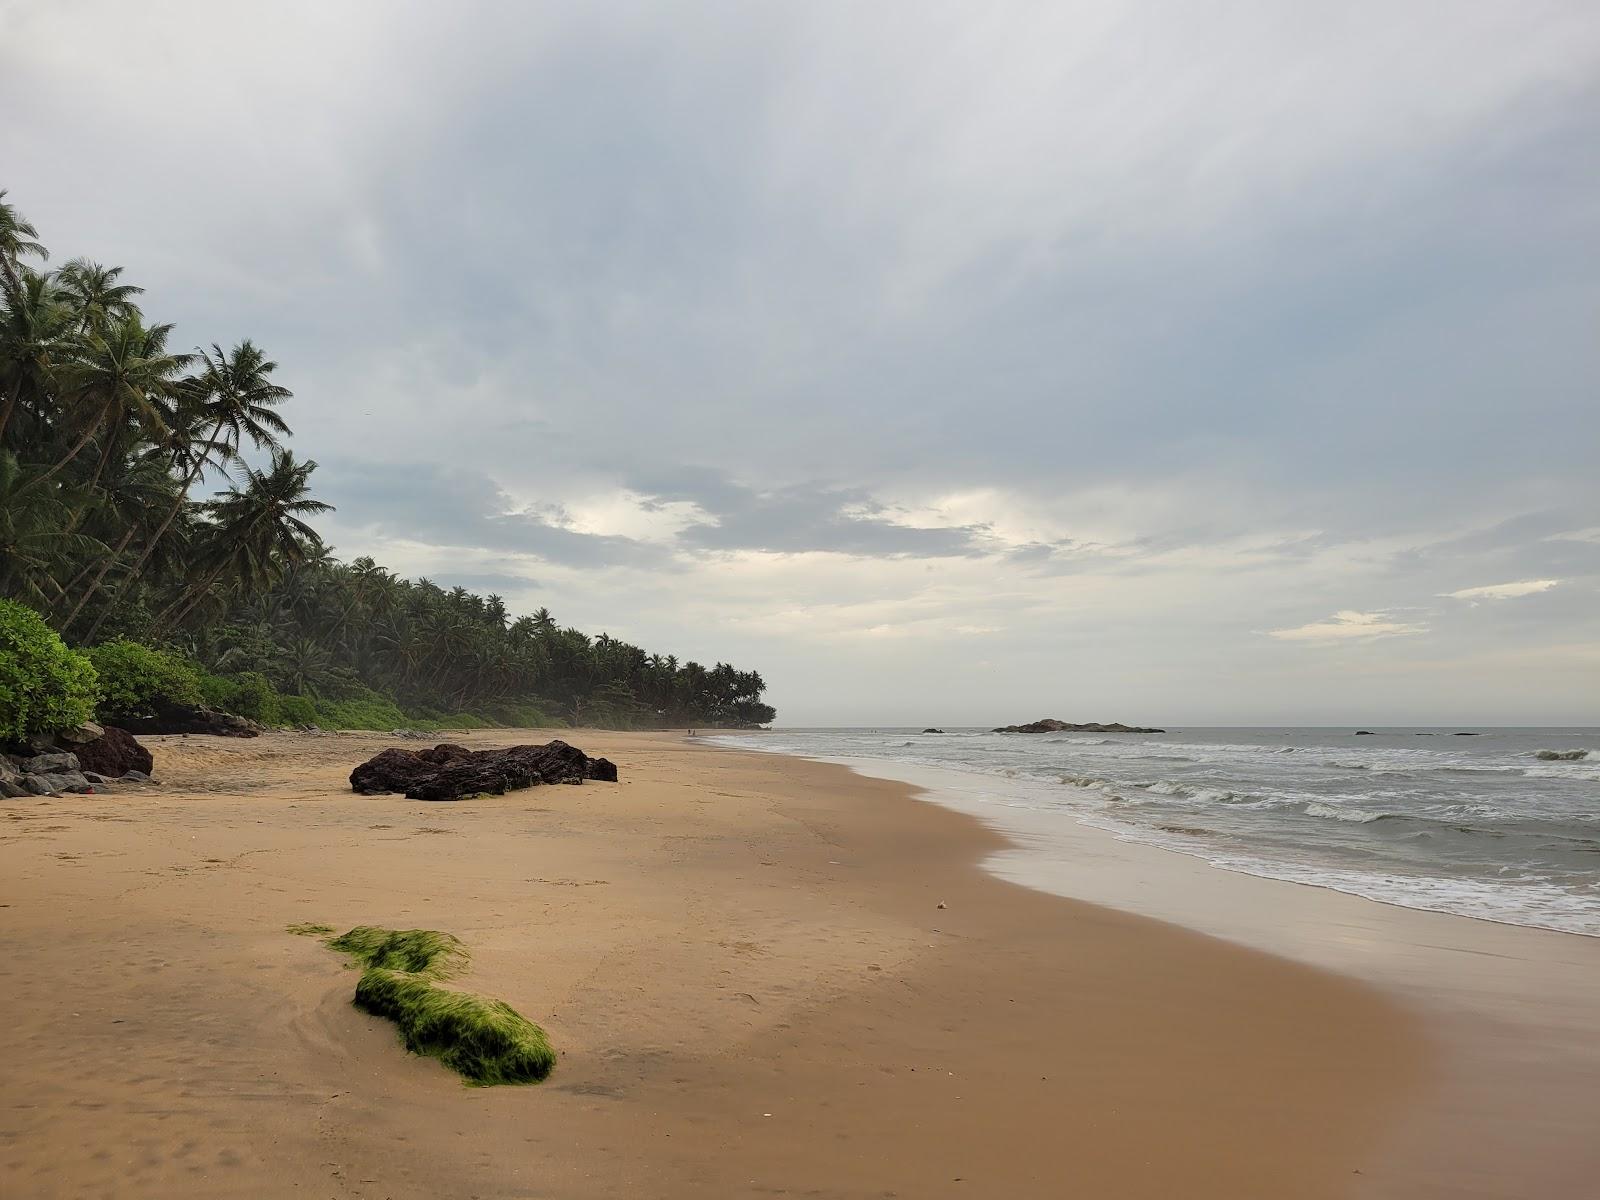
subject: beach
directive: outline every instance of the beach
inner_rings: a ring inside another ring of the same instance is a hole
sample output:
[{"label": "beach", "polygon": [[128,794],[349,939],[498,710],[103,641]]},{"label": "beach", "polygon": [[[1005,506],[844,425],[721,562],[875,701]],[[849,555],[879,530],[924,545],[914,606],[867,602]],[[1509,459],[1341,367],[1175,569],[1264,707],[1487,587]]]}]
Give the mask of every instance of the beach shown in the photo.
[{"label": "beach", "polygon": [[[1087,904],[985,869],[1013,844],[971,815],[923,802],[909,782],[867,778],[839,765],[697,744],[677,735],[493,730],[450,738],[476,748],[558,736],[617,763],[621,779],[438,804],[350,793],[349,770],[393,740],[376,735],[150,738],[159,786],[104,795],[8,801],[0,843],[3,969],[0,1191],[9,1196],[689,1197],[746,1195],[1115,1197],[1576,1196],[1595,1179],[1595,1151],[1549,1114],[1594,1104],[1586,1058],[1561,1075],[1558,1036],[1582,1037],[1582,1015],[1497,1024],[1495,1055],[1463,1055],[1488,1018],[1452,1010],[1449,996],[1253,939],[1217,900],[1201,932],[1110,892]],[[562,1057],[546,1083],[472,1090],[434,1060],[406,1054],[391,1025],[351,1007],[355,973],[317,939],[287,932],[298,923],[434,928],[460,936],[474,957],[460,985],[504,1000],[545,1029]],[[1252,914],[1293,893],[1292,924],[1348,930],[1353,910],[1431,917],[1465,955],[1515,955],[1532,940],[1561,950],[1568,981],[1600,980],[1597,940],[1411,912],[1319,889],[1236,876],[1147,848],[1138,868],[1169,905],[1190,871],[1206,873],[1206,895],[1253,887],[1234,911]],[[1482,1098],[1503,1066],[1500,1102],[1451,1107],[1465,1078]],[[1493,1141],[1497,1175],[1476,1171],[1472,1148]],[[1387,937],[1381,914],[1360,935]]]}]

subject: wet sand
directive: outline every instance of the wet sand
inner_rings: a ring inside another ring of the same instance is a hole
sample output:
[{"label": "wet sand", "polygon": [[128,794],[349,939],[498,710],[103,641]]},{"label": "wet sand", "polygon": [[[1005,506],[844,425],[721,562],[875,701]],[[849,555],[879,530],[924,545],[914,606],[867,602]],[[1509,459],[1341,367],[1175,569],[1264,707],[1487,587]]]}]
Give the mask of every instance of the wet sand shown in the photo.
[{"label": "wet sand", "polygon": [[[350,794],[349,768],[391,741],[373,736],[152,739],[161,787],[104,796],[6,802],[0,836],[0,1063],[0,1193],[8,1197],[727,1197],[1327,1197],[1406,1194],[1408,1168],[1392,1134],[1443,1078],[1423,1013],[1365,983],[1148,918],[1023,889],[979,869],[1004,843],[972,818],[915,801],[907,785],[859,777],[839,766],[686,744],[674,736],[566,731],[568,741],[618,762],[624,783],[536,789],[447,805]],[[563,1058],[551,1080],[537,1087],[470,1089],[434,1061],[406,1055],[391,1026],[350,1006],[355,975],[316,940],[284,931],[293,922],[433,927],[460,935],[475,957],[462,985],[503,999],[546,1028]],[[499,731],[460,739],[480,746],[533,738]]]}]

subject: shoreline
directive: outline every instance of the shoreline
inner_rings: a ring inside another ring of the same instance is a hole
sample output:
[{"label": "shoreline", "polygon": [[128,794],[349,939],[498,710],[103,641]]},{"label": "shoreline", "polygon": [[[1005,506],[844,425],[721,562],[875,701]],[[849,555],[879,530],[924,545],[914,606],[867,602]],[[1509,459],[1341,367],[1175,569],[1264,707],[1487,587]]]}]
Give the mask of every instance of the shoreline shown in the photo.
[{"label": "shoreline", "polygon": [[[211,739],[156,739],[159,791],[22,804],[0,840],[12,980],[6,993],[3,1189],[27,1195],[676,1196],[805,1193],[828,1196],[1059,1195],[1238,1197],[1429,1196],[1427,1173],[1396,1144],[1420,1104],[1450,1078],[1419,1011],[1369,984],[1149,918],[1008,883],[984,868],[1008,843],[980,822],[843,767],[653,734],[554,731],[619,763],[623,784],[538,789],[447,805],[351,795],[342,778],[387,737],[278,735],[224,746]],[[461,936],[475,955],[465,986],[505,999],[548,1031],[562,1059],[549,1082],[534,1088],[464,1089],[435,1062],[404,1055],[391,1027],[350,1007],[351,977],[321,945],[282,932],[298,921],[435,927]],[[462,737],[474,746],[551,736],[498,729]]]},{"label": "shoreline", "polygon": [[1416,1195],[1495,1196],[1523,1194],[1529,1155],[1541,1159],[1541,1186],[1559,1195],[1600,1176],[1600,1146],[1592,1145],[1590,1112],[1600,1091],[1600,1015],[1592,999],[1600,990],[1600,937],[1404,905],[1322,885],[1229,869],[1192,853],[1143,842],[1064,813],[1043,813],[991,801],[1005,784],[984,774],[862,757],[813,759],[911,787],[923,801],[969,816],[1004,839],[1007,845],[985,856],[981,865],[997,878],[1048,894],[1144,916],[1370,983],[1420,1013],[1441,1053],[1441,1079],[1433,1098],[1404,1117]]}]

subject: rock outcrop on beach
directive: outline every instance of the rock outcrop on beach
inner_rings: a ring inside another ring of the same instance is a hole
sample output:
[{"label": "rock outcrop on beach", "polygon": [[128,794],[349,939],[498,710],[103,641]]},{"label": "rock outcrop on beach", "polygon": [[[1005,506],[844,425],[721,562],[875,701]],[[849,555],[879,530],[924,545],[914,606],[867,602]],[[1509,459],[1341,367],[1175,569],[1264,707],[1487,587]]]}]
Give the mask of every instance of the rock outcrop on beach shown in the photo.
[{"label": "rock outcrop on beach", "polygon": [[412,799],[448,801],[483,793],[496,794],[542,784],[580,784],[587,780],[617,782],[617,767],[607,759],[590,757],[559,739],[542,745],[523,745],[502,749],[473,751],[459,745],[443,744],[422,752],[390,747],[356,768],[350,776],[352,790],[362,794],[401,793]]},{"label": "rock outcrop on beach", "polygon": [[113,778],[124,776],[132,770],[148,775],[153,769],[153,760],[150,751],[142,745],[126,730],[108,725],[97,738],[74,747],[82,770]]},{"label": "rock outcrop on beach", "polygon": [[149,752],[124,730],[91,723],[62,733],[33,737],[26,742],[0,746],[0,763],[0,798],[16,798],[29,795],[43,796],[91,792],[95,785],[118,781],[149,782],[153,761]]},{"label": "rock outcrop on beach", "polygon": [[207,707],[187,705],[164,705],[152,715],[126,719],[123,724],[130,732],[148,734],[199,734],[217,736],[246,738],[260,736],[265,727],[250,719]]},{"label": "rock outcrop on beach", "polygon": [[1105,733],[1130,733],[1134,734],[1165,733],[1164,729],[1128,726],[1121,723],[1070,723],[1048,718],[1021,725],[1015,725],[995,728],[991,732],[1006,733],[1044,733],[1067,732]]}]

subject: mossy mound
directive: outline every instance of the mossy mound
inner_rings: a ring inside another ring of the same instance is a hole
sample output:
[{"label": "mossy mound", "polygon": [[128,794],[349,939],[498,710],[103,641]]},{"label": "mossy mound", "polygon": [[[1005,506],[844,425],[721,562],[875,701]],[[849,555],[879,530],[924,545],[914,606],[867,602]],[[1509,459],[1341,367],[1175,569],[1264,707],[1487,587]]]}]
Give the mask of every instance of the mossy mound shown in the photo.
[{"label": "mossy mound", "polygon": [[452,935],[430,930],[391,930],[379,927],[360,926],[328,942],[331,948],[349,955],[363,966],[442,979],[458,973],[466,966],[467,954],[459,940]]},{"label": "mossy mound", "polygon": [[296,923],[286,926],[287,933],[303,936],[322,936],[334,933],[333,927],[324,924],[308,923]]},{"label": "mossy mound", "polygon": [[364,970],[355,992],[355,1004],[368,1012],[394,1020],[409,1051],[437,1058],[476,1085],[513,1084],[544,1080],[555,1066],[555,1055],[543,1031],[503,1002],[445,988],[424,977],[375,967]]},{"label": "mossy mound", "polygon": [[469,960],[464,946],[451,934],[427,930],[393,930],[363,925],[327,942],[331,947],[351,956],[365,968],[356,986],[354,1003],[365,1011],[395,1021],[407,1048],[414,1053],[435,1057],[475,1085],[516,1084],[541,1081],[551,1073],[556,1057],[543,1030],[500,1001],[443,987],[437,981],[459,973]]}]

